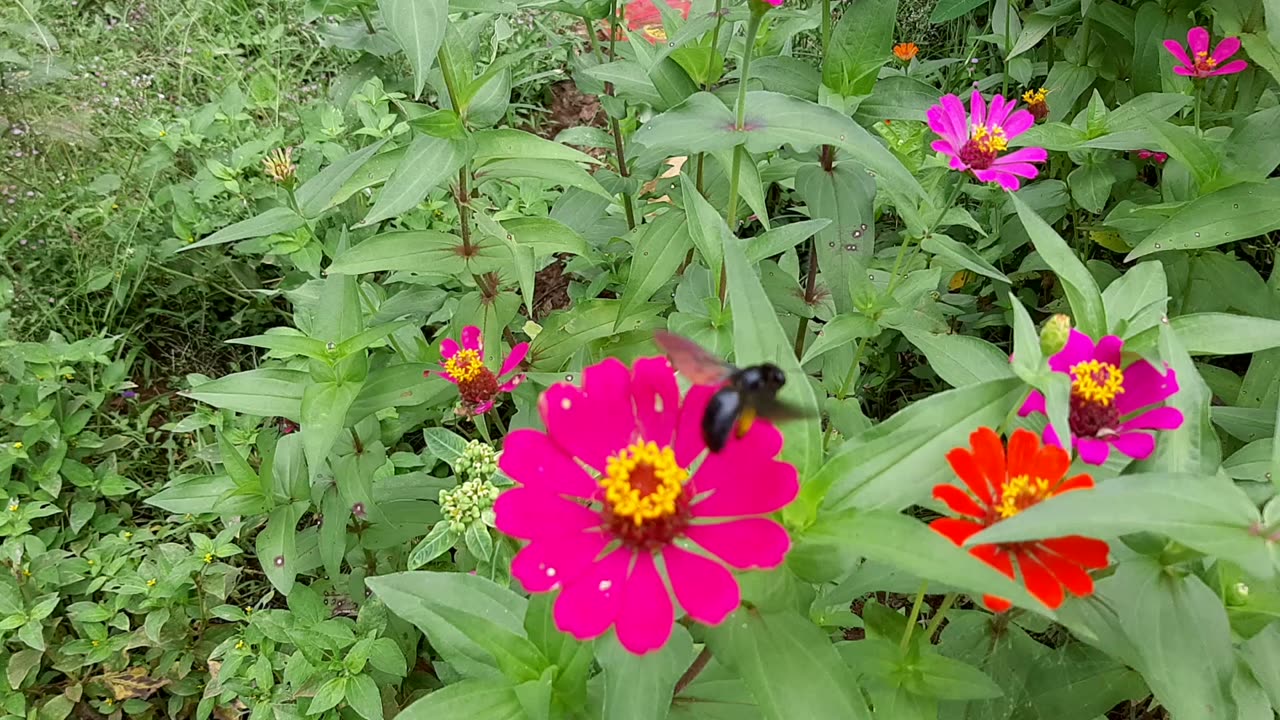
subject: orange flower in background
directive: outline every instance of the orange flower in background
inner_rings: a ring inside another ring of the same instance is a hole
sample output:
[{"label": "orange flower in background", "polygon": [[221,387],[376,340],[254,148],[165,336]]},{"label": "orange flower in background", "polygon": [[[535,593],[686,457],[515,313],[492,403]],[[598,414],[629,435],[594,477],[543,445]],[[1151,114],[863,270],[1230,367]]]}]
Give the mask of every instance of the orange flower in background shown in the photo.
[{"label": "orange flower in background", "polygon": [[[949,463],[968,490],[952,484],[940,484],[934,487],[933,496],[963,518],[944,517],[932,522],[929,527],[960,545],[982,530],[1047,499],[1069,491],[1093,488],[1094,482],[1087,473],[1065,478],[1071,459],[1065,451],[1053,445],[1042,445],[1037,435],[1027,430],[1016,430],[1009,440],[1007,450],[994,430],[984,427],[970,435],[970,448],[956,448],[946,455]],[[1064,602],[1064,589],[1079,598],[1092,594],[1095,585],[1087,570],[1107,568],[1109,548],[1106,542],[1078,535],[1034,541],[977,545],[971,548],[970,553],[1013,579],[1015,565],[1029,592],[1052,610]],[[986,594],[982,603],[997,613],[1011,608],[1010,601]]]},{"label": "orange flower in background", "polygon": [[[628,30],[642,33],[651,45],[668,40],[662,21],[661,13],[653,0],[634,0],[624,5],[624,19]],[[683,19],[688,19],[691,6],[691,0],[668,0],[667,5],[679,13]],[[618,40],[626,40],[626,35],[620,31]],[[607,35],[609,22],[604,20]]]},{"label": "orange flower in background", "polygon": [[897,59],[905,63],[909,62],[918,55],[919,48],[915,43],[911,42],[897,44],[893,47],[892,51]]}]

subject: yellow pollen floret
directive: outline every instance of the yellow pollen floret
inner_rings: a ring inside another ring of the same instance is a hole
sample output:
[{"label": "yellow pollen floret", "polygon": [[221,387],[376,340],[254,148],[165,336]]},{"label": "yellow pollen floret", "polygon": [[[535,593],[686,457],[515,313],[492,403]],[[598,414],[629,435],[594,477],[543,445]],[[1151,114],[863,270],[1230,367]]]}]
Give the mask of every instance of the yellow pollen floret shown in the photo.
[{"label": "yellow pollen floret", "polygon": [[1021,475],[1008,480],[1003,489],[996,510],[1001,518],[1008,518],[1017,514],[1022,510],[1043,500],[1049,496],[1050,482],[1042,478],[1032,478],[1026,475]]},{"label": "yellow pollen floret", "polygon": [[454,356],[445,361],[443,368],[456,382],[466,382],[472,380],[480,374],[484,366],[479,354],[475,350],[465,349],[458,351]]},{"label": "yellow pollen floret", "polygon": [[1076,364],[1070,368],[1072,379],[1072,395],[1091,403],[1096,403],[1105,407],[1110,405],[1118,395],[1124,392],[1123,384],[1124,376],[1120,368],[1109,363],[1101,362],[1096,359]]},{"label": "yellow pollen floret", "polygon": [[[677,512],[677,502],[682,496],[689,473],[676,462],[673,449],[668,446],[660,447],[654,442],[636,442],[607,459],[606,474],[599,481],[614,515],[629,518],[638,526],[649,520],[670,516]],[[654,487],[645,494],[631,482],[639,471],[652,473]]]},{"label": "yellow pollen floret", "polygon": [[1022,99],[1029,105],[1045,102],[1047,95],[1049,91],[1042,87],[1037,90],[1028,90],[1022,95]]},{"label": "yellow pollen floret", "polygon": [[1004,152],[1008,147],[1008,142],[1004,129],[998,126],[987,127],[983,124],[973,129],[971,140],[984,152]]},{"label": "yellow pollen floret", "polygon": [[1199,67],[1210,69],[1212,69],[1217,65],[1217,61],[1207,52],[1198,52],[1195,56],[1195,64]]}]

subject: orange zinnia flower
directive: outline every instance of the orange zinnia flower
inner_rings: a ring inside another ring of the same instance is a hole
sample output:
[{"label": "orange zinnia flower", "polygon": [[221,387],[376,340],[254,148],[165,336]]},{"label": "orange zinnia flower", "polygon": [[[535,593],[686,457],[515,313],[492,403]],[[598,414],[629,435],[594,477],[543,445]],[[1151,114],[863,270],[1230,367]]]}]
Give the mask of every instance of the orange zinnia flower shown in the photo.
[{"label": "orange zinnia flower", "polygon": [[901,61],[905,63],[913,59],[917,54],[919,50],[918,46],[912,42],[896,44],[893,48],[893,54]]},{"label": "orange zinnia flower", "polygon": [[[1071,462],[1069,455],[1059,447],[1042,444],[1034,433],[1020,429],[1010,437],[1007,454],[998,434],[984,426],[970,436],[971,449],[957,448],[948,453],[947,460],[968,489],[949,484],[936,485],[932,496],[966,519],[945,517],[931,522],[930,527],[959,545],[975,534],[1042,501],[1068,491],[1092,488],[1095,484],[1087,473],[1064,479]],[[1059,608],[1064,599],[1063,588],[1080,598],[1092,594],[1095,585],[1087,570],[1108,567],[1109,546],[1100,540],[1075,535],[1035,541],[977,545],[970,549],[971,554],[1014,579],[1014,561],[1029,592],[1051,609]],[[1008,609],[1012,604],[1003,598],[987,595],[982,598],[985,605],[997,613]]]}]

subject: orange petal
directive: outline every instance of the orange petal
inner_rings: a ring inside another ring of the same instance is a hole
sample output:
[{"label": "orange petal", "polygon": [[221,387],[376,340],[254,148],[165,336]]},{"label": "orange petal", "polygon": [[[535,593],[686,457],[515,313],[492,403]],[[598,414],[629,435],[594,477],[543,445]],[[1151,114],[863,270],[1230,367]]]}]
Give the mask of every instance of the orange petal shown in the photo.
[{"label": "orange petal", "polygon": [[1019,429],[1013,433],[1009,440],[1007,458],[1007,471],[1010,476],[1030,475],[1034,476],[1034,460],[1040,445],[1039,440],[1034,433],[1024,429]]},{"label": "orange petal", "polygon": [[996,544],[975,546],[970,552],[974,556],[990,565],[1012,579],[1015,577],[1009,553],[1003,550]]},{"label": "orange petal", "polygon": [[1000,437],[991,428],[983,427],[971,434],[970,441],[978,465],[994,493],[998,495],[1007,480],[1005,449]]},{"label": "orange petal", "polygon": [[971,496],[956,486],[948,484],[939,484],[933,488],[933,497],[937,500],[944,503],[954,512],[976,518],[981,518],[985,516],[985,510],[975,502]]},{"label": "orange petal", "polygon": [[983,469],[979,464],[974,455],[964,448],[956,448],[947,453],[946,457],[954,472],[981,501],[985,505],[990,506],[992,499],[990,486]]},{"label": "orange petal", "polygon": [[1047,568],[1026,552],[1019,552],[1017,556],[1019,569],[1029,592],[1051,609],[1057,609],[1062,604],[1064,597],[1062,585]]},{"label": "orange petal", "polygon": [[1040,545],[1065,558],[1084,567],[1092,569],[1101,569],[1108,566],[1109,547],[1105,541],[1077,536],[1064,537],[1040,541]]},{"label": "orange petal", "polygon": [[1032,462],[1032,476],[1048,480],[1052,483],[1062,478],[1066,473],[1071,463],[1070,456],[1060,447],[1046,444],[1037,451]]},{"label": "orange petal", "polygon": [[1094,487],[1094,482],[1090,475],[1086,474],[1082,474],[1069,478],[1058,485],[1052,494],[1056,495],[1075,490],[1086,489],[1090,489]]},{"label": "orange petal", "polygon": [[983,529],[982,525],[971,521],[952,518],[940,518],[930,523],[930,528],[947,538],[957,545],[961,545],[966,540]]},{"label": "orange petal", "polygon": [[1000,613],[1007,611],[1012,607],[1012,603],[1005,599],[990,595],[983,595],[982,600],[984,605],[993,612]]},{"label": "orange petal", "polygon": [[1045,566],[1069,592],[1078,597],[1086,597],[1094,592],[1094,584],[1090,575],[1078,565],[1058,555],[1046,551],[1040,548],[1033,548],[1031,551],[1037,560]]}]

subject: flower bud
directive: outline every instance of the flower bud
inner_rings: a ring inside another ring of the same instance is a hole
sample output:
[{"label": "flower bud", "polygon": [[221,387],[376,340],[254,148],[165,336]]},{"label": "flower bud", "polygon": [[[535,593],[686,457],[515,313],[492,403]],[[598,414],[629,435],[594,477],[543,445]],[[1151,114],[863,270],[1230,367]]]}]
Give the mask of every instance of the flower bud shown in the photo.
[{"label": "flower bud", "polygon": [[1040,335],[1040,345],[1042,353],[1047,356],[1055,355],[1066,346],[1070,335],[1071,327],[1071,318],[1064,314],[1057,314],[1048,319],[1042,329]]}]

